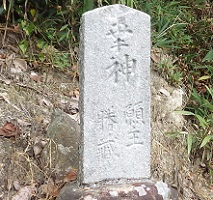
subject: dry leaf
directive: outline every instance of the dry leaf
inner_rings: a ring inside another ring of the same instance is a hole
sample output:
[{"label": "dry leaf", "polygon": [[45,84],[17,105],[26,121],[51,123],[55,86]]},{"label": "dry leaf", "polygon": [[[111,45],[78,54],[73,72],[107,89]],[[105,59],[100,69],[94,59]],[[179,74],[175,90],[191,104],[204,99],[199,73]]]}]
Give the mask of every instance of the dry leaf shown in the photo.
[{"label": "dry leaf", "polygon": [[42,194],[46,194],[44,195],[51,197],[49,196],[56,197],[58,195],[59,191],[59,187],[56,185],[55,184],[52,178],[50,178],[47,183],[40,186],[39,189],[41,193]]},{"label": "dry leaf", "polygon": [[65,183],[68,182],[73,181],[77,179],[77,169],[73,169],[69,171],[66,175],[63,180]]},{"label": "dry leaf", "polygon": [[20,24],[16,24],[18,25],[13,25],[14,29],[15,30],[21,32],[20,28]]},{"label": "dry leaf", "polygon": [[76,100],[79,100],[79,95],[80,93],[79,88],[77,88],[73,90],[70,92],[71,99],[72,98]]},{"label": "dry leaf", "polygon": [[77,65],[73,65],[71,69],[71,70],[75,71],[79,69],[78,68]]},{"label": "dry leaf", "polygon": [[16,126],[11,122],[6,122],[6,124],[2,127],[5,131],[10,132],[15,132],[16,130]]},{"label": "dry leaf", "polygon": [[8,55],[5,53],[6,54],[1,54],[0,57],[2,59],[6,59]]},{"label": "dry leaf", "polygon": [[32,65],[34,69],[39,68],[39,66],[38,62],[34,61],[30,64]]},{"label": "dry leaf", "polygon": [[5,136],[6,134],[7,133],[3,130],[2,129],[1,127],[0,129],[0,136]]},{"label": "dry leaf", "polygon": [[19,135],[20,134],[20,130],[18,126],[17,126],[11,122],[6,122],[3,127],[0,128],[0,136],[9,137],[15,137]]},{"label": "dry leaf", "polygon": [[158,64],[159,63],[161,58],[160,57],[159,53],[152,53],[151,55],[151,59],[156,63]]}]

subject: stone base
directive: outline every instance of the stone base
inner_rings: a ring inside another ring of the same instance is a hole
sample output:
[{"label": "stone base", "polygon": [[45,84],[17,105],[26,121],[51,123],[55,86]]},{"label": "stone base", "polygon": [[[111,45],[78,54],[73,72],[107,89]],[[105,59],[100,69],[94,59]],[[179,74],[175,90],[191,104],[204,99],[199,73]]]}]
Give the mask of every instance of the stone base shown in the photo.
[{"label": "stone base", "polygon": [[162,182],[158,182],[146,181],[146,182],[127,184],[110,185],[106,185],[90,187],[79,187],[78,188],[77,183],[69,183],[65,185],[65,186],[60,192],[56,200],[178,200],[178,194],[176,190],[172,188],[169,188],[166,184]]}]

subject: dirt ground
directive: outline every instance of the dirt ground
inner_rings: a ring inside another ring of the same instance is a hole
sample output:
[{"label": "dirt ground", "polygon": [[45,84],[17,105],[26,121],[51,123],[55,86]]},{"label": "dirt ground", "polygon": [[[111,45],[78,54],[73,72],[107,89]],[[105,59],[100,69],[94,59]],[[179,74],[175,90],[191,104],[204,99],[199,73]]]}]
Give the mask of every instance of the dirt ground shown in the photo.
[{"label": "dirt ground", "polygon": [[[26,62],[14,49],[6,48],[0,48],[0,139],[0,200],[19,200],[42,200],[55,199],[59,191],[65,183],[76,179],[76,172],[72,171],[68,174],[62,174],[63,179],[59,179],[55,173],[42,165],[40,157],[43,148],[48,142],[48,138],[46,132],[51,119],[51,114],[55,108],[59,108],[72,116],[78,114],[78,103],[79,94],[78,81],[68,74],[42,65],[37,63],[37,67],[31,65],[32,63]],[[162,78],[157,73],[152,70],[152,80],[151,84],[152,96],[152,161],[151,165],[152,171],[152,178],[158,180],[162,180],[178,190],[181,199],[186,200],[213,200],[213,188],[198,158],[197,161],[192,164],[187,155],[185,139],[187,132],[191,131],[190,126],[185,119],[172,113],[175,108],[184,108],[184,90],[181,88],[175,88],[171,86]],[[179,138],[169,137],[165,132],[179,131],[181,133]]]},{"label": "dirt ground", "polygon": [[[31,199],[54,199],[57,195],[59,190],[65,183],[65,181],[56,177],[55,172],[51,171],[42,165],[40,156],[44,146],[48,144],[47,131],[47,127],[50,122],[52,113],[57,107],[74,117],[78,112],[78,99],[79,95],[78,84],[72,77],[56,70],[50,68],[44,69],[39,65],[39,69],[31,68],[29,64],[17,54],[7,49],[1,49],[0,52],[0,133],[0,177],[0,199],[4,200],[8,199],[20,199],[24,200]],[[74,173],[74,177],[68,178],[68,181],[72,179],[76,179],[76,172],[70,172]],[[62,173],[62,177],[67,175]]]}]

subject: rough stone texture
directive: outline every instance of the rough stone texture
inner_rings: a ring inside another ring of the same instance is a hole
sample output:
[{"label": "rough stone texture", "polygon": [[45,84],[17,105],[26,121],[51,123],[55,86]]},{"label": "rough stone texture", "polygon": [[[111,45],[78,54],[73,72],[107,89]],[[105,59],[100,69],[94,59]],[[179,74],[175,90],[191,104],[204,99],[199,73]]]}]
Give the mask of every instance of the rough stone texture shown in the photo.
[{"label": "rough stone texture", "polygon": [[[155,134],[156,128],[160,128],[163,133],[167,132],[168,131],[175,130],[175,129],[180,131],[184,125],[185,121],[183,116],[174,112],[176,110],[181,110],[184,106],[185,105],[184,98],[184,90],[180,88],[176,88],[171,86],[161,77],[153,70],[151,72],[151,82],[152,104],[151,108],[152,112],[152,133],[151,131],[152,136]],[[160,121],[162,122],[160,126],[156,124]],[[163,127],[161,126],[164,125]]]},{"label": "rough stone texture", "polygon": [[58,196],[56,200],[71,200],[69,199],[76,200],[134,200],[171,200],[178,200],[177,191],[174,190],[169,188],[165,183],[159,182],[155,183],[155,182],[148,181],[146,182],[131,184],[122,184],[114,185],[100,186],[98,187],[94,185],[94,187],[90,188],[78,188],[76,184],[77,183],[68,183],[62,190]]},{"label": "rough stone texture", "polygon": [[81,34],[80,71],[80,80],[81,98],[80,102],[81,124],[81,132],[83,135],[81,147],[81,183],[89,184],[95,182],[119,179],[119,180],[150,178],[150,74],[150,17],[146,14],[119,4],[107,7],[99,8],[84,14],[82,18]]},{"label": "rough stone texture", "polygon": [[78,149],[80,137],[80,129],[78,123],[72,119],[69,115],[58,109],[56,109],[53,113],[51,119],[51,121],[49,125],[47,130],[47,134],[50,140],[49,144],[44,148],[42,154],[41,158],[42,160],[42,164],[47,167],[54,168],[55,171],[59,174],[64,175],[64,171],[65,172],[69,171],[72,168],[78,168],[79,164],[79,156]]}]

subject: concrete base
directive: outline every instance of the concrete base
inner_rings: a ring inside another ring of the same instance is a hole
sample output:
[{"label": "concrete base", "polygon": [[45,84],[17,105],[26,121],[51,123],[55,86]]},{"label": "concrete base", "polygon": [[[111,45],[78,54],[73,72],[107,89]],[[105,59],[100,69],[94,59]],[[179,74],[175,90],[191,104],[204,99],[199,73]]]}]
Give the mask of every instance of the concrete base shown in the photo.
[{"label": "concrete base", "polygon": [[161,182],[157,182],[147,181],[145,182],[128,184],[108,185],[104,185],[98,186],[96,185],[88,187],[79,187],[78,188],[77,183],[68,183],[60,192],[56,200],[178,200],[178,195],[176,190],[172,188],[169,188],[166,183]]}]

